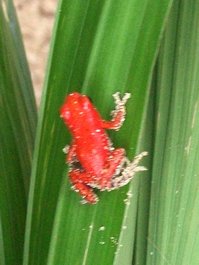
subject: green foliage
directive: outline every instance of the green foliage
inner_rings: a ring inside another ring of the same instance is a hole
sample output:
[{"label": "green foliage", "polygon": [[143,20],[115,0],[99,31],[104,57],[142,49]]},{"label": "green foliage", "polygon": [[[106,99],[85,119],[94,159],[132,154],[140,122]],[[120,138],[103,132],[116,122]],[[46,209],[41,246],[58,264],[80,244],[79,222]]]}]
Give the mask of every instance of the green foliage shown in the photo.
[{"label": "green foliage", "polygon": [[152,185],[149,232],[148,239],[148,250],[147,265],[157,264],[161,265],[166,264],[178,264],[183,265],[190,264],[195,265],[199,263],[199,257],[196,250],[199,243],[199,239],[197,231],[199,224],[198,213],[197,209],[199,201],[198,190],[199,155],[198,156],[199,112],[199,108],[198,104],[199,100],[199,79],[198,75],[199,67],[199,51],[198,47],[199,35],[198,24],[199,26],[199,4],[195,1],[183,1],[176,2],[173,8],[162,45],[159,58],[155,77],[157,90],[156,121],[154,143],[153,176]]},{"label": "green foliage", "polygon": [[15,14],[11,1],[4,1],[0,3],[0,247],[0,264],[12,265],[22,264],[24,236],[27,202],[33,146],[36,121],[36,110],[31,83],[22,45]]},{"label": "green foliage", "polygon": [[[197,211],[198,199],[198,97],[198,80],[199,55],[198,44],[199,4],[193,0],[162,0],[108,0],[94,1],[64,0],[59,3],[40,110],[29,190],[29,180],[35,129],[36,113],[31,84],[13,7],[10,1],[0,1],[0,139],[1,143],[0,156],[0,264],[7,265],[58,265],[122,264],[151,265],[197,265],[199,261],[197,249],[199,239],[197,231],[198,225]],[[119,132],[109,134],[115,147],[124,147],[130,160],[140,151],[147,150],[150,156],[141,163],[148,167],[148,172],[137,175],[130,185],[110,193],[97,191],[100,200],[97,205],[82,205],[78,194],[71,190],[65,163],[65,156],[61,150],[71,139],[59,116],[59,109],[66,95],[74,90],[89,95],[104,118],[110,119],[109,113],[114,108],[112,94],[117,91],[131,92],[132,96],[127,105],[127,115],[125,123]],[[24,256],[22,261],[23,243],[24,245]],[[26,214],[28,198],[28,209]]]}]

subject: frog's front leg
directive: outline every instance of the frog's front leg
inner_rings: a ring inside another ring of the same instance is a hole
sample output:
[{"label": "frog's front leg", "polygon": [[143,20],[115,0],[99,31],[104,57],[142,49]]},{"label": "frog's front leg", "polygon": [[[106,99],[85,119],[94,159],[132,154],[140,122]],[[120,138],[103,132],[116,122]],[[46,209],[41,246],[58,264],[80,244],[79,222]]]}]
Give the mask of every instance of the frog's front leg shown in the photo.
[{"label": "frog's front leg", "polygon": [[123,98],[120,98],[120,93],[118,92],[113,95],[115,102],[116,106],[114,111],[111,113],[113,117],[111,121],[102,121],[102,127],[105,129],[110,129],[119,130],[123,123],[125,119],[126,112],[126,108],[125,105],[128,99],[130,98],[131,94],[126,92]]},{"label": "frog's front leg", "polygon": [[90,184],[88,183],[93,182],[92,176],[84,171],[75,170],[71,170],[69,173],[69,177],[73,185],[72,188],[81,195],[82,198],[84,199],[83,202],[87,202],[93,204],[97,203],[98,202],[98,198],[96,194],[93,192],[93,188],[88,185]]}]

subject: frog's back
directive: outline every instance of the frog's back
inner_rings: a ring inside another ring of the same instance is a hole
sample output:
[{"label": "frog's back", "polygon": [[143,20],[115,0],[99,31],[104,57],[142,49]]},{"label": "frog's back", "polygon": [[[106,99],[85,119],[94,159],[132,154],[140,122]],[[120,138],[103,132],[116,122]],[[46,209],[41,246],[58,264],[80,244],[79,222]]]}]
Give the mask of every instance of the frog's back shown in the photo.
[{"label": "frog's back", "polygon": [[67,97],[66,101],[61,109],[61,115],[69,129],[72,135],[73,141],[76,146],[76,152],[77,158],[82,166],[86,171],[96,175],[100,173],[104,166],[109,156],[110,148],[109,139],[105,131],[102,127],[102,119],[100,115],[96,109],[87,97],[78,93],[72,93]]},{"label": "frog's back", "polygon": [[102,128],[96,127],[92,127],[92,131],[90,126],[89,128],[84,127],[84,128],[81,135],[77,139],[76,137],[77,153],[77,157],[81,164],[84,169],[89,172],[96,175],[100,174],[101,170],[103,169],[106,162],[108,158],[110,150],[110,145],[108,137],[104,129]]}]

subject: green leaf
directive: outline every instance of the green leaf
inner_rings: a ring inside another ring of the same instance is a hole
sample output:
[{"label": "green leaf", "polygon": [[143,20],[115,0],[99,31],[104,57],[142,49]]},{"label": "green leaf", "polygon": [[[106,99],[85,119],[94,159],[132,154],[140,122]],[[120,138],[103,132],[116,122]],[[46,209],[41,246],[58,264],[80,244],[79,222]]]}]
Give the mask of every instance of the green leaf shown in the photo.
[{"label": "green leaf", "polygon": [[[130,264],[132,259],[136,218],[139,181],[134,180],[128,191],[128,187],[110,193],[104,192],[97,192],[100,199],[99,203],[95,206],[79,204],[80,197],[71,190],[66,175],[65,159],[61,149],[70,142],[69,135],[59,117],[59,109],[64,100],[66,94],[72,91],[79,91],[90,96],[104,118],[111,118],[107,115],[113,108],[112,94],[117,91],[124,92],[132,92],[132,97],[127,106],[127,119],[120,132],[110,134],[115,146],[124,147],[131,159],[138,151],[137,145],[142,122],[144,107],[147,96],[147,89],[165,20],[172,1],[125,0],[87,1],[69,0],[60,2],[58,10],[45,87],[40,113],[33,168],[28,213],[24,259],[24,265],[53,264],[71,265],[78,264]],[[124,244],[129,246],[123,248]]]},{"label": "green leaf", "polygon": [[28,70],[17,22],[15,12],[11,1],[1,1],[0,4],[0,118],[0,196],[0,263],[8,265],[22,264],[22,258],[26,212],[27,196],[29,187],[30,171],[36,121],[36,110],[30,77]]},{"label": "green leaf", "polygon": [[199,1],[193,1],[179,0],[175,2],[161,49],[157,67],[157,72],[155,77],[157,88],[156,97],[157,101],[156,106],[156,122],[154,142],[155,146],[153,164],[153,172],[149,229],[148,242],[148,250],[147,265],[155,264],[160,265],[166,264],[185,265],[189,264],[194,265],[199,264],[198,248],[199,242],[198,228],[199,226],[198,209],[199,199],[198,187],[199,157],[199,104],[198,106],[199,98],[199,45]]}]

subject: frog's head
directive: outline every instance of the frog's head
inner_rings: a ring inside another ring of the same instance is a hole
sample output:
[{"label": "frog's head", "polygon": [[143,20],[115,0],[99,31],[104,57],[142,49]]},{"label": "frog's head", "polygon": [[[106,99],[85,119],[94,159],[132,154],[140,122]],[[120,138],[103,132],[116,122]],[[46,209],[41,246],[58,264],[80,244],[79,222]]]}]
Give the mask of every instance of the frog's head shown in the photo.
[{"label": "frog's head", "polygon": [[70,94],[66,97],[65,101],[60,110],[60,117],[63,118],[66,124],[69,125],[73,124],[77,121],[78,123],[78,119],[80,122],[80,116],[81,116],[92,109],[94,109],[90,100],[86,95],[82,95],[77,92],[75,92]]}]

